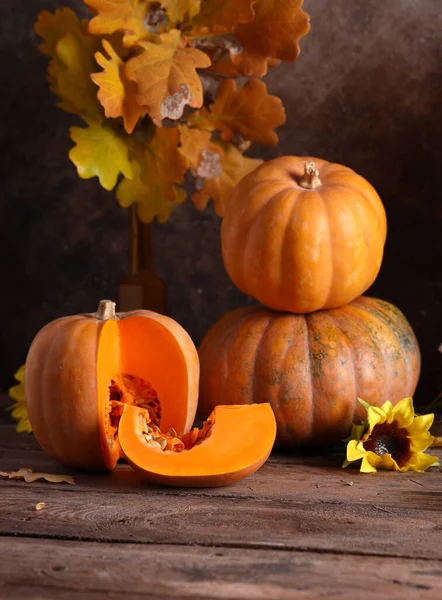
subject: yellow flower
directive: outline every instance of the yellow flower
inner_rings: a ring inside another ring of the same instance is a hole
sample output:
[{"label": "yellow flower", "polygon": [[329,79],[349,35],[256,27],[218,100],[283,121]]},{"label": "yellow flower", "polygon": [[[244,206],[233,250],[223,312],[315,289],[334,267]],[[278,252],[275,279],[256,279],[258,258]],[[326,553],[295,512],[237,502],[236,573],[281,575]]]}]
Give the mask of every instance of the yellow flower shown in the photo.
[{"label": "yellow flower", "polygon": [[412,398],[404,398],[394,408],[389,400],[381,407],[373,406],[361,400],[360,401],[366,408],[368,412],[368,421],[363,428],[355,425],[352,430],[351,438],[347,446],[347,457],[343,467],[354,461],[362,459],[360,471],[366,473],[375,472],[379,468],[405,472],[410,470],[421,472],[432,466],[439,466],[437,457],[428,455],[423,452],[432,445],[434,437],[428,432],[434,420],[434,414],[428,414],[420,416],[415,416]]},{"label": "yellow flower", "polygon": [[24,379],[25,367],[23,364],[14,375],[14,376],[18,383],[10,388],[9,389],[8,393],[11,399],[12,399],[16,402],[6,410],[11,410],[12,417],[18,421],[16,429],[19,433],[23,432],[31,434],[32,430],[28,417],[25,400],[24,385]]}]

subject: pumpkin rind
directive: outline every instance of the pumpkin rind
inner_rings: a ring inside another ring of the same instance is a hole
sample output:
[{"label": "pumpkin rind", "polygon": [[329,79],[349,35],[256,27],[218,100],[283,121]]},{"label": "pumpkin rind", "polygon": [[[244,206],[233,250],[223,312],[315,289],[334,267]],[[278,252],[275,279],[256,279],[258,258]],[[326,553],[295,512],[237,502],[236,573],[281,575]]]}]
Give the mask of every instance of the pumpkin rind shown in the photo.
[{"label": "pumpkin rind", "polygon": [[[280,157],[265,163],[241,180],[234,192],[226,210],[221,230],[223,259],[228,274],[237,287],[266,306],[275,310],[302,313],[342,306],[364,293],[374,281],[380,269],[387,230],[385,210],[377,193],[367,181],[345,166],[307,157]],[[318,166],[320,183],[313,190],[303,187],[304,169],[312,160]]]},{"label": "pumpkin rind", "polygon": [[420,374],[420,354],[417,341],[411,328],[404,316],[397,308],[385,301],[361,296],[345,307],[302,315],[274,312],[260,305],[238,309],[227,314],[213,326],[204,339],[199,349],[201,368],[200,393],[200,409],[204,417],[218,404],[242,404],[270,402],[278,424],[277,444],[289,446],[338,442],[349,433],[352,423],[364,420],[364,410],[357,400],[359,396],[371,404],[380,405],[388,399],[394,404],[405,397],[413,395]]}]

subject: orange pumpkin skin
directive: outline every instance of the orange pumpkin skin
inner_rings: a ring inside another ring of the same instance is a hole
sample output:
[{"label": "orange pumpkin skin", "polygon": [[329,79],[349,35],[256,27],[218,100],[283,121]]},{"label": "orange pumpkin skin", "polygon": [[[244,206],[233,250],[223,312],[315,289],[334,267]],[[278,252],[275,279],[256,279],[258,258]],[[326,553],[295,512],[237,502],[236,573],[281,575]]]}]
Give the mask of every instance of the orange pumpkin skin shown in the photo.
[{"label": "orange pumpkin skin", "polygon": [[377,193],[367,181],[345,166],[307,157],[280,157],[265,163],[241,180],[235,190],[226,210],[221,231],[223,260],[229,276],[239,289],[273,310],[301,313],[342,306],[364,293],[375,280],[381,265],[387,229],[385,210]]},{"label": "orange pumpkin skin", "polygon": [[396,307],[384,301],[361,296],[345,307],[303,315],[274,312],[259,305],[235,310],[227,314],[213,326],[204,339],[199,349],[201,370],[199,407],[204,417],[217,404],[241,404],[270,402],[277,420],[277,444],[288,446],[339,442],[349,433],[352,423],[364,420],[366,414],[357,397],[378,406],[388,400],[395,404],[402,398],[414,395],[420,372],[420,354],[417,341],[411,328],[404,316]]},{"label": "orange pumpkin skin", "polygon": [[25,396],[30,423],[39,445],[54,459],[70,467],[112,470],[121,454],[118,439],[109,422],[109,386],[113,377],[119,373],[131,373],[150,381],[157,390],[164,406],[163,419],[167,428],[171,426],[182,432],[189,431],[195,416],[198,398],[199,361],[195,346],[183,328],[170,318],[148,311],[134,311],[109,317],[98,313],[77,315],[61,318],[48,324],[37,334],[28,352],[25,370]]}]

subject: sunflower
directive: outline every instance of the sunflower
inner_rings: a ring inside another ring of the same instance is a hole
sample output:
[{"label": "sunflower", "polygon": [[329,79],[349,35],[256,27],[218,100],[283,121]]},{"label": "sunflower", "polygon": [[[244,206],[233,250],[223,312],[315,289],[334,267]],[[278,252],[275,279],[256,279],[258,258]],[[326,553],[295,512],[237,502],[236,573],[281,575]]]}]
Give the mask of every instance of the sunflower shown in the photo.
[{"label": "sunflower", "polygon": [[429,432],[434,419],[434,414],[428,414],[420,416],[415,416],[412,398],[404,398],[395,407],[388,401],[380,407],[370,405],[362,400],[360,401],[368,411],[368,422],[358,425],[354,425],[347,445],[347,458],[343,465],[345,467],[352,462],[362,459],[360,471],[366,473],[375,472],[379,468],[400,471],[423,471],[432,466],[439,466],[437,457],[428,455],[423,452],[433,444],[433,437]]},{"label": "sunflower", "polygon": [[8,393],[11,399],[16,402],[6,410],[11,410],[12,417],[18,421],[16,429],[19,433],[23,432],[31,434],[32,430],[28,417],[25,400],[24,385],[25,366],[23,364],[17,371],[13,377],[19,382],[14,386],[10,387]]}]

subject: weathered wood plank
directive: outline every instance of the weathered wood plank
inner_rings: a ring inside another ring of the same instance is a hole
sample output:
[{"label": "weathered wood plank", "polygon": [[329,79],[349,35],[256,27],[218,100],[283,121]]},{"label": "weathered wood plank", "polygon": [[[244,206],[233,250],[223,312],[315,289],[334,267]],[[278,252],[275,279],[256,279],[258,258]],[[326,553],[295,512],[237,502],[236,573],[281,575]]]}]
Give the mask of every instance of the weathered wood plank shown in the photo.
[{"label": "weathered wood plank", "polygon": [[62,541],[3,538],[0,542],[0,597],[12,599],[25,597],[30,600],[54,598],[65,600],[78,597],[97,598],[121,597],[174,599],[179,598],[202,598],[258,600],[270,598],[274,600],[311,599],[326,596],[345,598],[388,598],[392,600],[435,599],[442,596],[442,562],[371,557],[330,555],[300,552],[186,547],[185,551],[181,548],[163,545],[143,546],[128,544],[122,545],[83,543]]},{"label": "weathered wood plank", "polygon": [[[154,492],[118,494],[107,492],[76,493],[53,488],[49,485],[36,487],[18,482],[13,485],[0,487],[0,531],[4,535],[37,536],[50,538],[149,543],[216,545],[234,547],[276,548],[438,559],[442,559],[442,512],[440,508],[441,492],[435,501],[440,507],[432,511],[402,508],[393,497],[389,508],[381,507],[374,498],[371,505],[348,502],[298,499],[269,499],[246,497],[188,496]],[[36,511],[34,506],[41,502],[47,503],[44,510]]]},{"label": "weathered wood plank", "polygon": [[[210,489],[168,489],[149,486],[140,475],[124,464],[119,465],[113,474],[72,472],[53,461],[40,450],[33,436],[18,435],[9,427],[0,427],[0,470],[8,471],[27,466],[36,471],[55,473],[73,473],[78,484],[73,488],[68,488],[64,485],[52,486],[63,491],[87,492],[140,493],[175,495],[181,497],[186,496],[235,497],[285,500],[310,503],[350,503],[370,506],[375,505],[388,509],[393,505],[398,509],[415,509],[427,511],[441,510],[441,468],[434,468],[425,473],[410,473],[404,474],[380,472],[374,476],[361,474],[355,469],[341,469],[343,454],[308,455],[274,453],[266,464],[252,477],[229,487]],[[17,486],[16,482],[0,481],[0,486]],[[442,449],[432,449],[434,453],[442,457]],[[32,487],[41,486],[46,490],[46,484],[34,483]]]}]

